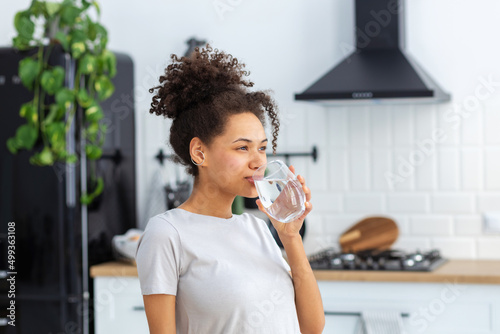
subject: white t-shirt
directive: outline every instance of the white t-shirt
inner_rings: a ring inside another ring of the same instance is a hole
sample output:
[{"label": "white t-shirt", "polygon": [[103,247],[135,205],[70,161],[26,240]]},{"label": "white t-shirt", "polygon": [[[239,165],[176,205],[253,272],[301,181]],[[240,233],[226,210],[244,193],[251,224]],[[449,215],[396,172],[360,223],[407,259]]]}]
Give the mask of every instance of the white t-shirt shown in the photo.
[{"label": "white t-shirt", "polygon": [[176,319],[177,333],[215,334],[220,333],[247,333],[292,334],[300,332],[295,306],[293,282],[288,272],[290,268],[284,259],[265,222],[250,214],[234,215],[228,219],[197,214],[176,208],[151,218],[140,238],[136,254],[136,260],[142,295],[165,294],[176,295]]}]

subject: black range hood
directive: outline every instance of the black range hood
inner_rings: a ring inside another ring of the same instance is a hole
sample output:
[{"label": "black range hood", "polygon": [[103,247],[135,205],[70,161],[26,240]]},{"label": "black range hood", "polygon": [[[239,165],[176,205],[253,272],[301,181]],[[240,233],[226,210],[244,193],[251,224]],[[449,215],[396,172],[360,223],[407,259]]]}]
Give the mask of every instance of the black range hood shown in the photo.
[{"label": "black range hood", "polygon": [[295,94],[295,100],[315,101],[330,105],[343,105],[355,103],[373,103],[382,104],[405,103],[433,103],[449,101],[451,96],[444,92],[437,84],[404,50],[404,0],[355,0],[355,16],[356,26],[355,39],[356,50],[301,94]]}]

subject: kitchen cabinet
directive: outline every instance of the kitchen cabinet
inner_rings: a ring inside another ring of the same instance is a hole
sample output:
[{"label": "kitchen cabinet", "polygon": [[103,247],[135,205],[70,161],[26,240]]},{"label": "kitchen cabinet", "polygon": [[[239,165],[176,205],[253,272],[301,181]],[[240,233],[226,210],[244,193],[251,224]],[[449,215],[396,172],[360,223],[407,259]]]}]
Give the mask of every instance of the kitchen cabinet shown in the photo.
[{"label": "kitchen cabinet", "polygon": [[[331,315],[328,313],[360,313],[365,310],[384,310],[404,313],[408,316],[403,318],[406,334],[500,334],[500,261],[451,260],[431,273],[356,271],[315,271],[326,314],[325,334],[355,334],[361,317],[354,315]],[[95,333],[148,333],[148,329],[136,267],[131,264],[111,262],[90,267],[90,273],[94,280]]]},{"label": "kitchen cabinet", "polygon": [[[404,313],[409,316],[403,318],[406,334],[500,334],[500,285],[480,284],[458,284],[451,281],[439,283],[376,282],[318,281],[324,305],[325,312],[348,312],[357,313],[366,310],[386,311]],[[355,316],[338,316],[334,318],[329,316],[323,333],[340,333],[339,328],[342,328],[342,333],[355,333],[355,325],[357,320]]]},{"label": "kitchen cabinet", "polygon": [[121,333],[148,334],[149,331],[138,277],[104,276],[99,276],[94,278],[94,303],[95,325],[95,334]]}]

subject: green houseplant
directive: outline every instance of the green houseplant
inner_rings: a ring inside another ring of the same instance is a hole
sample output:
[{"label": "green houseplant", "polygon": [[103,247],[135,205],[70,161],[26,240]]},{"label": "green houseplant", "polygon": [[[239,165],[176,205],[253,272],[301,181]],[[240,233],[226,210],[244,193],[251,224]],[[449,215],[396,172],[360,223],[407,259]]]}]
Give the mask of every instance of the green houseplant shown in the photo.
[{"label": "green houseplant", "polygon": [[[18,34],[13,39],[13,47],[21,51],[32,51],[19,64],[18,73],[23,85],[33,92],[33,100],[23,104],[19,111],[20,116],[26,119],[26,123],[20,126],[13,137],[9,138],[6,144],[10,152],[15,154],[20,150],[34,150],[35,144],[41,142],[40,149],[31,156],[30,163],[41,166],[50,166],[57,162],[74,163],[78,161],[77,155],[68,153],[66,149],[66,134],[75,118],[76,112],[82,112],[82,135],[85,141],[85,153],[91,164],[91,175],[89,185],[91,191],[81,195],[81,203],[90,204],[103,190],[103,179],[96,177],[95,164],[102,154],[102,148],[107,128],[101,121],[104,115],[99,103],[112,95],[114,87],[110,79],[116,74],[116,56],[106,48],[108,38],[106,29],[99,23],[100,9],[97,1],[75,0],[66,0],[59,2],[33,0],[28,9],[17,12],[14,19],[14,25]],[[70,85],[64,85],[65,69],[60,66],[51,66],[48,61],[51,54],[56,48],[69,55],[75,63],[76,73],[72,73],[75,81]],[[91,17],[93,8],[97,20]]]}]

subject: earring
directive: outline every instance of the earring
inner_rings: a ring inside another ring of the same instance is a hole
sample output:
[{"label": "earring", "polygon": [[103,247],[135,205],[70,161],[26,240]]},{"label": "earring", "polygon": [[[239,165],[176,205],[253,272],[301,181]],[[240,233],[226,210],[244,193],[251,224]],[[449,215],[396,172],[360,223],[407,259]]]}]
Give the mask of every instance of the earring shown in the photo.
[{"label": "earring", "polygon": [[200,152],[203,156],[203,161],[201,163],[197,163],[193,161],[192,156],[191,159],[192,163],[197,166],[202,165],[204,162],[205,161],[205,157],[204,153],[200,150],[196,150],[194,151]]}]

